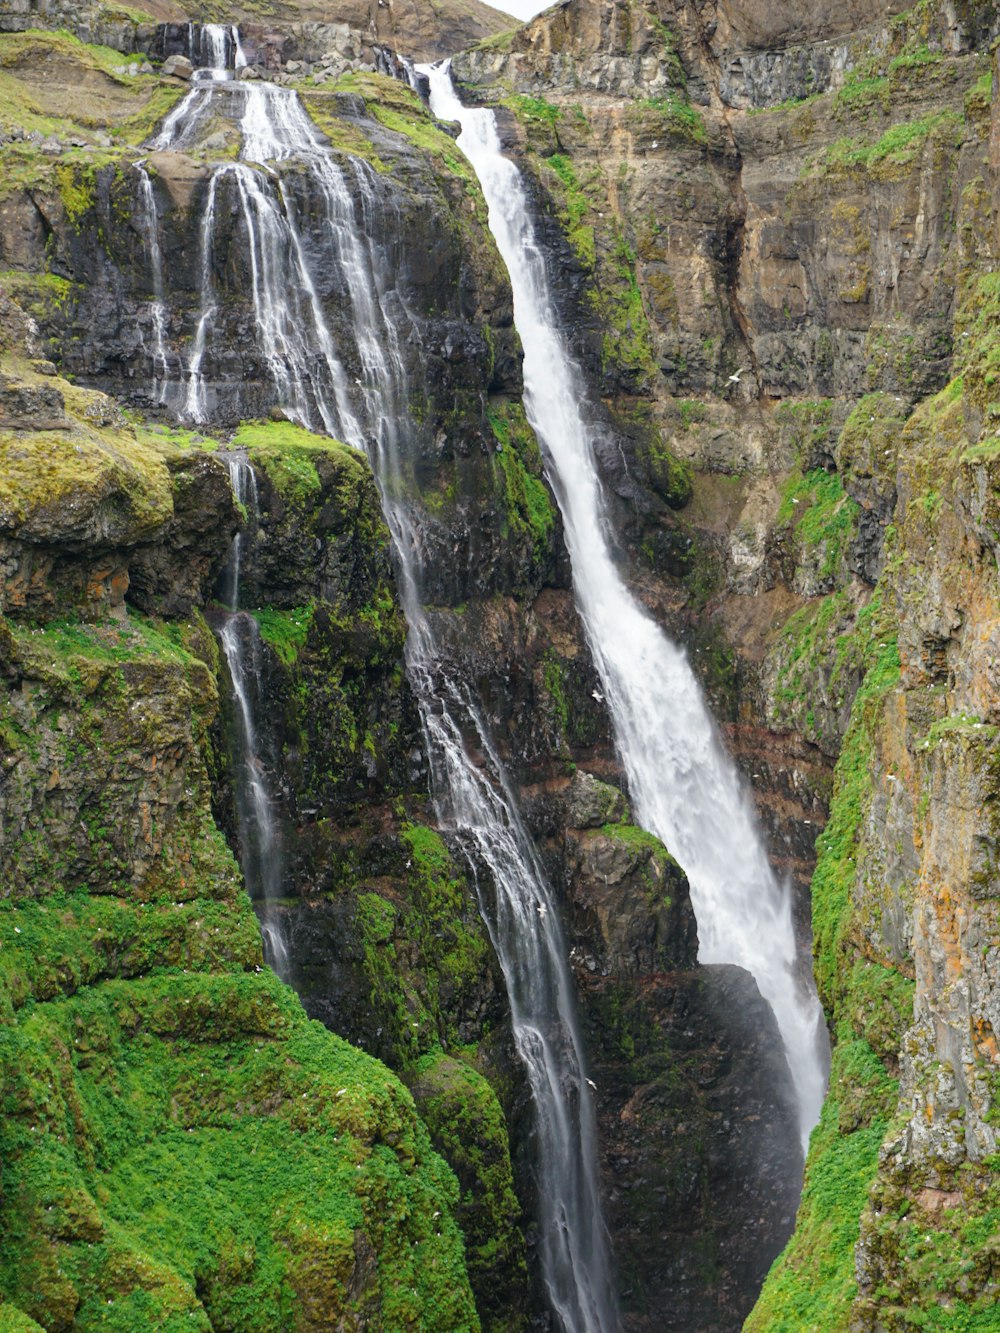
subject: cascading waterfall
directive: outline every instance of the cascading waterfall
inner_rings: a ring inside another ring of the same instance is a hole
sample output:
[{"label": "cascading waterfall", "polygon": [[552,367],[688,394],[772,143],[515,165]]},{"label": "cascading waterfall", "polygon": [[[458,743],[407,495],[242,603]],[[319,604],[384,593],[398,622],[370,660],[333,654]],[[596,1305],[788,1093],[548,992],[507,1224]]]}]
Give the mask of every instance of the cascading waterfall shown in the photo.
[{"label": "cascading waterfall", "polygon": [[[218,630],[231,678],[237,705],[236,802],[242,849],[242,869],[249,894],[257,909],[267,962],[278,975],[287,980],[290,973],[289,951],[274,905],[282,893],[283,863],[280,832],[276,821],[255,721],[261,696],[262,662],[260,631],[254,616],[239,610],[240,579],[246,532],[236,534],[223,577],[222,595],[229,610]],[[235,500],[246,509],[253,528],[260,519],[256,477],[246,454],[235,450],[220,455],[228,470]]]},{"label": "cascading waterfall", "polygon": [[503,156],[492,111],[465,108],[455,94],[447,65],[418,68],[430,78],[432,111],[441,119],[462,124],[458,144],[476,171],[488,204],[490,226],[511,277],[516,325],[524,350],[524,406],[544,452],[547,474],[561,508],[572,565],[575,595],[612,717],[616,738],[638,822],[662,839],[688,874],[699,933],[699,959],[705,963],[735,963],[750,972],[775,1014],[794,1083],[803,1146],[818,1118],[825,1087],[824,1026],[814,987],[800,975],[788,885],[779,882],[770,867],[750,803],[721,744],[688,660],[631,596],[613,560],[582,375],[562,337],[523,182],[515,165]]},{"label": "cascading waterfall", "polygon": [[164,401],[169,371],[166,347],[167,314],[164,299],[163,268],[162,252],[159,241],[159,221],[151,178],[143,163],[135,163],[135,169],[140,181],[140,193],[144,218],[144,231],[151,270],[154,299],[152,305],[154,345],[153,356],[153,396],[158,403]]},{"label": "cascading waterfall", "polygon": [[[615,1333],[620,1323],[598,1187],[596,1123],[585,1072],[564,943],[549,887],[484,719],[468,688],[439,669],[443,654],[420,600],[419,525],[405,471],[415,432],[402,347],[408,325],[406,307],[371,240],[370,221],[387,197],[367,164],[352,159],[349,181],[291,90],[254,82],[237,85],[243,99],[241,163],[220,166],[212,179],[201,227],[202,310],[189,359],[184,416],[197,422],[209,418],[212,405],[202,371],[216,310],[212,258],[219,188],[230,177],[248,238],[259,347],[283,407],[291,418],[368,449],[395,547],[408,626],[407,669],[421,712],[441,815],[467,849],[473,869],[487,867],[490,884],[481,884],[481,907],[506,979],[515,1041],[525,1066],[535,1110],[542,1275],[553,1312],[564,1333]],[[321,206],[323,235],[348,293],[360,379],[350,384],[320,302],[301,238],[294,197],[281,178],[255,165],[294,157],[306,164],[314,207]],[[221,632],[241,711],[247,755],[257,754],[249,685],[253,671],[241,667],[232,619]],[[173,113],[155,142],[162,147],[187,143],[207,114],[194,89],[189,96],[189,118]],[[247,767],[248,801],[268,804],[257,765]],[[474,734],[484,765],[472,762],[462,732]],[[234,87],[215,82],[207,95],[232,95]],[[240,550],[236,547],[232,565],[237,579]]]}]

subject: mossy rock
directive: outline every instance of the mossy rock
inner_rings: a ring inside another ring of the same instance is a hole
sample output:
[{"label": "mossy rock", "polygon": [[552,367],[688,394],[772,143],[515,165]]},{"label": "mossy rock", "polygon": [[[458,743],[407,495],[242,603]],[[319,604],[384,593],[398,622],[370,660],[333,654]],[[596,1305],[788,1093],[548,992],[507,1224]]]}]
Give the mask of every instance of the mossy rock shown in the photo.
[{"label": "mossy rock", "polygon": [[520,1228],[520,1207],[514,1191],[509,1142],[503,1112],[492,1086],[471,1064],[436,1051],[420,1059],[405,1076],[435,1146],[456,1173],[461,1193],[455,1216],[465,1238],[470,1279],[484,1330],[490,1333],[519,1333],[526,1328],[527,1278],[524,1238]]},{"label": "mossy rock", "polygon": [[258,927],[231,854],[211,819],[202,745],[216,707],[214,652],[202,622],[168,628],[136,618],[106,625],[55,624],[42,631],[0,627],[5,666],[24,687],[0,695],[0,731],[16,777],[5,793],[5,898],[0,904],[0,1158],[4,1165],[0,1284],[12,1328],[134,1329],[154,1326],[323,1329],[354,1318],[370,1327],[475,1330],[479,1324],[466,1274],[462,1240],[452,1214],[459,1195],[454,1176],[433,1150],[409,1094],[387,1068],[307,1019],[295,994],[262,967]]}]

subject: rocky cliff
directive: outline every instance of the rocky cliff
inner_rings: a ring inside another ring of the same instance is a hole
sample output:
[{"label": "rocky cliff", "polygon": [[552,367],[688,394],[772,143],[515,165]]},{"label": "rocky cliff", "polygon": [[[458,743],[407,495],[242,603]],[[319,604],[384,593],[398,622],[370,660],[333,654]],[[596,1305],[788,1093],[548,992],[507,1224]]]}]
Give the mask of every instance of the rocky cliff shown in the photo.
[{"label": "rocky cliff", "polygon": [[616,410],[656,422],[662,439],[692,467],[692,499],[668,525],[691,542],[688,569],[667,583],[641,492],[643,446],[626,474],[608,469],[625,502],[621,518],[649,600],[704,655],[706,623],[733,654],[732,741],[754,781],[776,849],[807,882],[812,838],[828,798],[825,762],[840,757],[811,893],[817,973],[835,1037],[830,1097],[812,1144],[797,1229],[747,1325],[754,1329],[988,1328],[995,1316],[994,1061],[995,916],[990,742],[994,558],[988,526],[994,417],[992,270],[996,260],[996,11],[991,5],[892,7],[884,14],[827,8],[568,3],[455,62],[467,84],[512,112],[511,132],[550,201],[581,341]]},{"label": "rocky cliff", "polygon": [[[0,670],[6,985],[2,1314],[12,1328],[157,1327],[182,1314],[205,1327],[523,1328],[538,1315],[530,1115],[497,962],[475,901],[484,886],[429,802],[425,746],[404,674],[402,621],[375,484],[359,455],[284,422],[254,335],[253,276],[234,197],[224,196],[213,256],[219,320],[204,361],[212,419],[200,432],[174,428],[164,385],[196,335],[203,295],[198,236],[215,165],[237,150],[236,112],[215,118],[180,152],[141,147],[185,90],[157,61],[191,40],[177,13],[85,19],[114,52],[10,14],[0,46],[0,352]],[[486,37],[454,62],[469,95],[497,105],[507,143],[531,175],[566,327],[601,401],[604,476],[631,582],[657,618],[683,640],[756,797],[775,862],[793,875],[835,1044],[830,1095],[812,1142],[796,1229],[748,1321],[750,1329],[987,1329],[995,1296],[996,831],[993,826],[995,563],[992,485],[1000,142],[993,6],[683,5],[651,0],[567,0],[516,32]],[[379,208],[370,226],[406,308],[415,448],[408,460],[443,671],[471,682],[561,898],[601,1127],[604,1184],[629,1329],[739,1328],[793,1223],[798,1150],[770,1017],[745,973],[699,967],[686,881],[666,849],[631,824],[609,723],[572,599],[558,518],[523,411],[509,291],[470,170],[409,89],[371,72],[380,45],[423,56],[490,34],[471,6],[435,20],[397,4],[390,11],[245,15],[251,62],[296,87],[339,162],[362,161]],[[243,597],[262,638],[263,755],[286,855],[279,912],[294,950],[293,992],[269,976],[233,852],[244,854],[234,792],[232,691],[209,628],[232,535],[244,530]],[[334,336],[347,342],[347,314],[304,172],[282,169]],[[217,449],[242,448],[258,476],[259,515],[234,505]],[[141,161],[151,183],[166,278],[163,368]]]}]

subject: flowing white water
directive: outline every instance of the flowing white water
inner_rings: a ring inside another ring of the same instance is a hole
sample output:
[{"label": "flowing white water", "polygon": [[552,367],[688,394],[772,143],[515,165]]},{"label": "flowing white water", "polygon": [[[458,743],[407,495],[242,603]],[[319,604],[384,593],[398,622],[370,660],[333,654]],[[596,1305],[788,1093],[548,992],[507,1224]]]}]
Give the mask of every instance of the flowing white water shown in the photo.
[{"label": "flowing white water", "polygon": [[[412,507],[415,488],[405,466],[415,428],[409,413],[411,390],[402,353],[401,332],[405,327],[405,304],[394,290],[376,244],[377,184],[367,163],[352,163],[363,225],[358,225],[347,183],[334,166],[327,183],[337,202],[332,238],[350,294],[357,347],[363,370],[370,452],[398,559],[401,592],[409,629],[406,652],[409,678],[420,707],[442,817],[471,852],[470,863],[488,866],[495,894],[480,885],[480,905],[505,977],[516,1045],[526,1070],[535,1105],[542,1271],[551,1307],[564,1333],[612,1333],[620,1326],[598,1184],[596,1120],[587,1084],[565,945],[551,891],[482,713],[470,691],[440,667],[445,655],[421,603],[420,516]],[[484,764],[473,763],[463,737],[463,726],[472,733]]]},{"label": "flowing white water", "polygon": [[[218,306],[212,273],[218,194],[230,182],[246,235],[259,350],[287,415],[369,451],[395,547],[408,626],[407,665],[424,724],[441,816],[466,846],[474,870],[486,866],[490,882],[480,884],[481,907],[506,979],[516,1045],[525,1065],[535,1109],[542,1274],[554,1314],[563,1333],[615,1333],[620,1323],[598,1188],[596,1126],[576,1021],[565,947],[550,890],[489,732],[473,695],[439,667],[444,655],[421,603],[420,522],[406,460],[419,452],[403,346],[420,339],[374,238],[396,198],[365,162],[352,161],[349,174],[337,164],[293,91],[257,82],[238,86],[243,99],[241,163],[221,165],[212,179],[201,227],[202,311],[190,355],[184,416],[199,422],[211,415],[212,403],[202,371]],[[294,157],[307,167],[310,208],[321,217],[323,240],[349,301],[354,352],[361,377],[350,383],[323,311],[292,193],[283,178],[257,166]],[[239,704],[245,754],[258,755],[251,696],[255,671],[240,647],[247,636],[253,655],[255,625],[241,636],[233,617],[221,632]],[[261,868],[244,872],[266,878],[271,860],[267,830],[270,805],[260,763],[247,761],[244,786],[251,847]],[[237,538],[230,565],[231,602],[236,605],[242,548]],[[172,127],[173,142],[185,142],[191,128],[180,116]],[[473,763],[462,734],[471,735],[483,763]],[[241,499],[238,457],[231,455],[234,488]],[[192,117],[204,118],[204,106],[192,98]]]},{"label": "flowing white water", "polygon": [[[281,840],[255,722],[261,694],[262,662],[260,631],[254,617],[239,610],[240,577],[246,537],[244,531],[236,534],[224,576],[223,593],[230,612],[218,631],[230,673],[237,705],[236,802],[242,848],[242,868],[249,895],[256,905],[267,963],[286,981],[290,973],[289,951],[274,904],[282,894],[283,862]],[[245,453],[236,451],[220,455],[228,470],[235,499],[245,508],[253,526],[260,519],[256,477]]]},{"label": "flowing white water", "polygon": [[163,269],[162,253],[159,241],[159,222],[152,182],[148,172],[142,163],[135,163],[135,169],[140,179],[140,190],[144,219],[144,232],[150,265],[154,297],[152,305],[154,343],[153,356],[153,390],[155,399],[162,402],[165,396],[169,371],[166,348],[167,313],[164,298]]},{"label": "flowing white water", "polygon": [[823,1015],[810,977],[797,956],[789,886],[780,882],[770,867],[750,802],[721,744],[688,661],[630,594],[613,560],[582,375],[562,337],[520,172],[502,152],[492,111],[465,108],[456,95],[446,66],[420,68],[430,79],[433,114],[463,126],[457,142],[477,172],[489,207],[489,223],[511,278],[516,326],[524,349],[524,397],[526,412],[543,448],[549,479],[560,505],[572,564],[575,596],[603,685],[638,822],[662,839],[688,874],[699,933],[699,957],[702,962],[736,964],[750,971],[776,1016],[794,1084],[803,1146],[818,1119],[825,1088]]}]

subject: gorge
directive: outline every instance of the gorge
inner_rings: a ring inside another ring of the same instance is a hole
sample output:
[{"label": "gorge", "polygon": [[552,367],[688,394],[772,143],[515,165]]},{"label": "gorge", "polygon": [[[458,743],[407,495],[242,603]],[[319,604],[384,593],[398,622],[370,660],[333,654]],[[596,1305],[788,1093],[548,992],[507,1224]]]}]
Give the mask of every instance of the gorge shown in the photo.
[{"label": "gorge", "polygon": [[877,12],[636,0],[564,0],[521,28],[476,3],[305,5],[216,13],[9,4],[0,13],[0,948],[3,1114],[0,1123],[0,1329],[278,1328],[698,1330],[992,1328],[997,1285],[996,1127],[995,534],[993,530],[998,130],[994,6],[924,3]]}]

